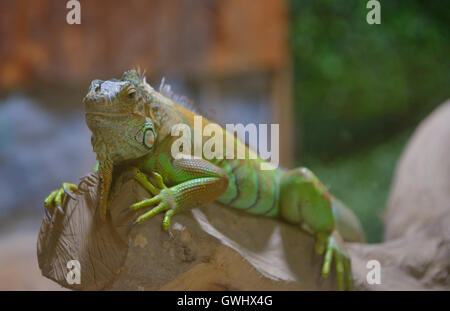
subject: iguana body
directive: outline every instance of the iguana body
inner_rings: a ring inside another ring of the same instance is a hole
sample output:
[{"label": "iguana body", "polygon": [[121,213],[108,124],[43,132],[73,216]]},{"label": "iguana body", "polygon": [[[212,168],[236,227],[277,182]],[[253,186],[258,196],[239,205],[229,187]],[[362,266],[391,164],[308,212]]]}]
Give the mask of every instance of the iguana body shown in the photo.
[{"label": "iguana body", "polygon": [[[149,86],[141,75],[134,71],[125,72],[121,80],[93,81],[90,90],[84,100],[87,123],[92,132],[92,140],[93,148],[97,155],[99,173],[101,181],[100,206],[103,212],[102,217],[106,219],[109,189],[113,180],[113,171],[133,170],[139,183],[152,194],[152,198],[131,205],[132,210],[149,209],[138,217],[135,223],[139,223],[159,213],[165,213],[163,228],[169,230],[172,216],[183,211],[215,201],[248,213],[270,217],[278,217],[288,222],[299,225],[317,237],[316,251],[325,256],[322,272],[324,276],[328,275],[333,256],[335,258],[339,289],[351,287],[351,272],[350,261],[344,249],[338,245],[339,237],[336,226],[347,240],[359,241],[363,237],[358,220],[336,200],[329,195],[326,189],[312,172],[305,168],[299,168],[288,171],[284,171],[280,169],[262,170],[261,165],[264,161],[258,157],[238,139],[233,137],[224,144],[224,149],[235,143],[235,151],[240,147],[245,149],[245,159],[230,159],[214,158],[210,160],[186,156],[179,157],[173,154],[172,147],[178,136],[171,135],[171,129],[178,124],[184,124],[193,131],[195,114]],[[60,205],[63,194],[77,188],[71,184],[63,184],[63,189],[53,191],[45,202],[46,206]],[[203,119],[203,127],[211,123],[207,120]],[[222,137],[227,137],[224,129]]]}]

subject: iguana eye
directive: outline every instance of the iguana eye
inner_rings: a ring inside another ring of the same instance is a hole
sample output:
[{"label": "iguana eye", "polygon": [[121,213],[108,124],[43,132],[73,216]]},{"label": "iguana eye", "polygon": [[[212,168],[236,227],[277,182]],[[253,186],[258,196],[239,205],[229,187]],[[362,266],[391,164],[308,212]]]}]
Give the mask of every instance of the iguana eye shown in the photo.
[{"label": "iguana eye", "polygon": [[151,149],[155,141],[156,136],[153,130],[153,129],[150,128],[145,130],[143,140],[144,145],[148,148]]},{"label": "iguana eye", "polygon": [[127,95],[130,99],[135,98],[135,97],[137,93],[135,88],[132,87],[127,90]]}]

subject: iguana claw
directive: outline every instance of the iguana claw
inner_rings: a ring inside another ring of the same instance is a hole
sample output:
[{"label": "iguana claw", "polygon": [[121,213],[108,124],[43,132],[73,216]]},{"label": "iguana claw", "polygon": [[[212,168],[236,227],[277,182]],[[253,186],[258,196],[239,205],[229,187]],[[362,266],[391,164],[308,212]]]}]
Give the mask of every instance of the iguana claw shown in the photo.
[{"label": "iguana claw", "polygon": [[56,207],[59,212],[64,215],[65,214],[61,206],[57,205]]},{"label": "iguana claw", "polygon": [[75,197],[70,191],[67,186],[68,185],[67,183],[63,183],[63,188],[65,193],[71,198],[75,200],[76,199]]},{"label": "iguana claw", "polygon": [[44,211],[46,218],[47,216],[50,221],[52,218],[48,209],[45,205],[44,207]]}]

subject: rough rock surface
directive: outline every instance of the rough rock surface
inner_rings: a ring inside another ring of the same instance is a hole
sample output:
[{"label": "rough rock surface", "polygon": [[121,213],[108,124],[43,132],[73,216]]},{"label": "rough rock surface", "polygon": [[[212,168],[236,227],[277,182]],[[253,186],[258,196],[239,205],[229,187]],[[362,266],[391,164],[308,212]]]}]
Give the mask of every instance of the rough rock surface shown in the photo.
[{"label": "rough rock surface", "polygon": [[[295,227],[275,220],[252,216],[215,204],[202,209],[177,215],[173,219],[171,235],[161,230],[162,216],[157,216],[145,223],[129,229],[138,214],[134,212],[123,212],[129,205],[148,196],[145,190],[128,176],[123,176],[118,180],[110,209],[111,215],[110,222],[104,224],[95,213],[98,179],[94,173],[79,186],[86,191],[75,200],[64,201],[65,215],[57,213],[53,225],[45,218],[42,225],[38,243],[38,259],[43,275],[68,288],[81,289],[127,289],[131,290],[168,289],[196,290],[203,289],[258,289],[262,290],[285,289],[335,289],[335,281],[333,276],[326,280],[320,278],[321,259],[313,254],[314,239],[302,232]],[[81,284],[67,284],[67,262],[74,259],[81,263]]]},{"label": "rough rock surface", "polygon": [[450,99],[433,111],[433,113],[420,124],[407,145],[397,166],[385,219],[386,226],[385,235],[385,240],[391,240],[416,231],[422,226],[431,226],[442,217],[450,212]]},{"label": "rough rock surface", "polygon": [[[373,245],[348,245],[352,257],[354,276],[360,283],[358,288],[376,290],[423,290],[428,289],[441,290],[450,290],[450,100],[439,107],[419,125],[406,147],[397,165],[393,183],[385,217],[385,243]],[[376,259],[381,263],[381,285],[369,285],[365,280],[367,260]]]}]

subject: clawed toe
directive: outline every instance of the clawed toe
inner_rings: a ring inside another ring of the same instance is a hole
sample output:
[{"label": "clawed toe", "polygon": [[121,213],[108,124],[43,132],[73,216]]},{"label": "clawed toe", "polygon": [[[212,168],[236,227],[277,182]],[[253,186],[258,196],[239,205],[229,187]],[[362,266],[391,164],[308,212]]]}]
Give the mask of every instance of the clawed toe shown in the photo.
[{"label": "clawed toe", "polygon": [[50,220],[52,219],[50,218],[52,218],[48,209],[45,205],[44,208],[44,212],[46,217]]},{"label": "clawed toe", "polygon": [[68,189],[66,185],[64,185],[63,188],[65,193],[71,198],[75,200],[76,199],[74,195],[74,194],[71,193],[69,189]]},{"label": "clawed toe", "polygon": [[59,212],[64,215],[65,214],[64,211],[61,206],[57,205],[56,207]]},{"label": "clawed toe", "polygon": [[134,222],[130,224],[129,229],[131,229],[138,224],[138,222],[136,219]]},{"label": "clawed toe", "polygon": [[155,180],[156,183],[159,188],[160,189],[164,189],[168,187],[165,185],[162,177],[159,173],[154,172],[153,171],[152,176]]}]

